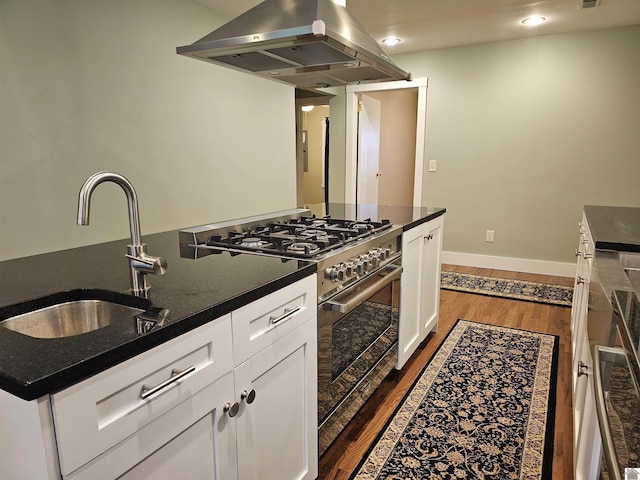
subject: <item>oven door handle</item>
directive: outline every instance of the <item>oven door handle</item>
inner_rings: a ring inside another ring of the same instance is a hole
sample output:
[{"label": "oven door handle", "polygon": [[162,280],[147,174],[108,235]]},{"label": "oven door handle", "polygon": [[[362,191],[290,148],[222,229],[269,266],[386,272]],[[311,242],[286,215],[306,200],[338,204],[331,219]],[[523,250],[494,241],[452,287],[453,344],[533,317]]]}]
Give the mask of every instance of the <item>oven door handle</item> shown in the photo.
[{"label": "oven door handle", "polygon": [[624,358],[624,353],[619,349],[597,345],[594,345],[592,350],[593,358],[593,376],[595,395],[596,409],[606,464],[609,475],[613,480],[622,480],[618,465],[617,457],[608,418],[604,395],[604,391],[602,383],[602,379],[601,360],[603,355],[619,357],[621,354]]},{"label": "oven door handle", "polygon": [[378,281],[352,296],[345,302],[331,300],[324,302],[323,309],[343,313],[348,313],[362,303],[368,298],[400,277],[403,267],[399,266],[389,267],[391,271]]}]

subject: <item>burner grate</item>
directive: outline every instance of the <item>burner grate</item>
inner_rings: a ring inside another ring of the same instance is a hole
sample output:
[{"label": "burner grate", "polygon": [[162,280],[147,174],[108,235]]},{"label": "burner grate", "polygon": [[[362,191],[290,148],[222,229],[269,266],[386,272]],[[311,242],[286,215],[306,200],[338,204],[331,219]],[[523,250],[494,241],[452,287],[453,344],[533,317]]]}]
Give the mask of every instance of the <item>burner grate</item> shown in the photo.
[{"label": "burner grate", "polygon": [[357,241],[382,231],[392,226],[388,220],[374,222],[369,219],[356,221],[335,219],[328,217],[303,216],[297,218],[268,222],[259,225],[253,224],[246,227],[240,225],[225,234],[213,233],[206,242],[207,246],[228,250],[237,253],[242,251],[302,258],[312,258],[329,251]]}]

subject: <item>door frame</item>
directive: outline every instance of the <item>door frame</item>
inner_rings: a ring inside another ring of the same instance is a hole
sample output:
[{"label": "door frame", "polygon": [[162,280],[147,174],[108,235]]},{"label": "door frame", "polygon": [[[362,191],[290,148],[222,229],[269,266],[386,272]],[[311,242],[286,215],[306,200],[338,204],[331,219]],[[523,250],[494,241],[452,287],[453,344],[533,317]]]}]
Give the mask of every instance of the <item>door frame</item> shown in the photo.
[{"label": "door frame", "polygon": [[346,149],[345,172],[345,203],[351,203],[356,204],[357,160],[357,122],[358,94],[369,92],[418,88],[417,118],[414,175],[414,183],[413,206],[420,207],[422,202],[422,189],[425,158],[426,110],[426,103],[428,79],[424,77],[408,81],[399,81],[346,86]]}]

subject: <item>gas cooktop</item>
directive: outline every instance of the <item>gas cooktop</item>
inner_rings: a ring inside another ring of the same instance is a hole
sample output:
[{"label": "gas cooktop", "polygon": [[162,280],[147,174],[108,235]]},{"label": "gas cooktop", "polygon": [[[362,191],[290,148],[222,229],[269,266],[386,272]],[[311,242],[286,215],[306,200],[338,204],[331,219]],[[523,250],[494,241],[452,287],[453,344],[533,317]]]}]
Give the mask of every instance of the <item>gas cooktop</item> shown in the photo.
[{"label": "gas cooktop", "polygon": [[208,250],[212,253],[227,251],[233,254],[246,253],[256,253],[266,255],[276,255],[286,258],[315,259],[329,252],[360,241],[390,229],[392,225],[389,220],[373,221],[369,219],[355,221],[314,216],[309,211],[300,209],[275,214],[236,220],[229,222],[201,226],[180,231],[180,242],[182,246],[188,246]]}]

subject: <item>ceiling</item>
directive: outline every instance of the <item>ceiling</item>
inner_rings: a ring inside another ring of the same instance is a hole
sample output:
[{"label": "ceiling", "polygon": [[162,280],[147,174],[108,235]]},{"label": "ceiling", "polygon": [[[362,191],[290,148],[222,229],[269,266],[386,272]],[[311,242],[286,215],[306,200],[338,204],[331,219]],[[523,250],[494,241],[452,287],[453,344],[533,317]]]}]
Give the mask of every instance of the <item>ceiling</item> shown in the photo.
[{"label": "ceiling", "polygon": [[[376,0],[347,0],[347,9],[378,42],[387,37],[399,37],[403,41],[395,46],[384,46],[389,54],[467,45],[533,36],[544,35],[640,24],[640,0],[598,0],[596,7],[581,9],[582,0]],[[232,18],[258,4],[261,0],[196,0]],[[538,27],[525,27],[520,20],[533,15],[540,15],[548,20]]]}]

